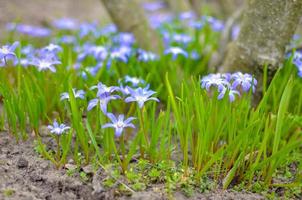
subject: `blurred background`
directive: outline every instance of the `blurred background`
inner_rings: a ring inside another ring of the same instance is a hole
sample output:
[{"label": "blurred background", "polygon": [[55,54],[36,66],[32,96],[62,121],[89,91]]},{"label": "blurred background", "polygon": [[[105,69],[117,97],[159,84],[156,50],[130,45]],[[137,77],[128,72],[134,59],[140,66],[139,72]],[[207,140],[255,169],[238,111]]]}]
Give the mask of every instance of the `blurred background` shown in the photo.
[{"label": "blurred background", "polygon": [[81,21],[92,21],[96,20],[104,22],[108,22],[109,18],[100,0],[0,0],[0,27],[2,31],[5,27],[5,25],[10,22],[20,22],[33,25],[46,25],[50,23],[55,19],[65,17],[75,18]]},{"label": "blurred background", "polygon": [[[107,23],[110,19],[100,0],[0,0],[0,30],[4,29],[6,24],[10,22],[20,22],[33,25],[47,25],[55,19],[65,17],[78,19],[80,21],[94,21],[96,20],[101,23]],[[203,14],[209,14],[219,18],[224,18],[242,5],[243,0],[197,0],[202,2],[202,6]],[[139,0],[142,6],[146,3],[155,2],[162,3],[163,6],[159,12],[166,12],[168,9],[167,0]]]}]

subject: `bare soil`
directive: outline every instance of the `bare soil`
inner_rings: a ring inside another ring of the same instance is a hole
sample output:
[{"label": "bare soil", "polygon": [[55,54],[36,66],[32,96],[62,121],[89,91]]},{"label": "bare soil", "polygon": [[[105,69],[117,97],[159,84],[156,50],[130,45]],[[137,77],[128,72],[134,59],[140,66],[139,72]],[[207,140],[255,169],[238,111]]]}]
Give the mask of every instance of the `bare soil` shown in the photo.
[{"label": "bare soil", "polygon": [[[34,150],[33,138],[30,138],[26,141],[22,141],[17,144],[14,138],[6,132],[0,132],[0,199],[37,200],[42,200],[89,199],[134,199],[138,200],[143,199],[153,200],[162,199],[174,199],[179,200],[188,199],[211,199],[215,200],[248,199],[248,200],[265,199],[261,195],[243,192],[217,191],[201,194],[197,194],[190,198],[188,198],[180,192],[176,192],[172,197],[167,196],[164,191],[164,186],[158,185],[141,192],[136,192],[129,196],[119,193],[117,189],[112,188],[110,189],[103,187],[102,183],[106,176],[101,169],[91,175],[88,181],[83,181],[77,173],[71,176],[67,176],[67,169],[56,169],[51,162],[40,157]],[[51,140],[51,138],[43,138],[43,140]]]}]

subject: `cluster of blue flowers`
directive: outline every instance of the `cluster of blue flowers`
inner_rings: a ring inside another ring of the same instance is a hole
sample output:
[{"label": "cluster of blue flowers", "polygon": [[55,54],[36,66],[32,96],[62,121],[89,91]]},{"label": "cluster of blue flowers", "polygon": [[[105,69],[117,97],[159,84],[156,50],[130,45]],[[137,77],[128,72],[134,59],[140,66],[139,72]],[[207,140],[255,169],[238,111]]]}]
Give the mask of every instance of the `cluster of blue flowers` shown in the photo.
[{"label": "cluster of blue flowers", "polygon": [[[118,138],[122,134],[123,130],[128,127],[135,128],[135,127],[131,122],[136,118],[130,117],[124,120],[124,115],[122,114],[118,115],[118,117],[111,113],[107,112],[108,103],[112,100],[120,99],[124,99],[124,103],[137,102],[139,108],[143,108],[145,102],[152,100],[158,102],[160,101],[156,98],[151,96],[157,93],[149,89],[149,84],[145,87],[139,87],[139,85],[144,85],[145,81],[139,78],[135,77],[125,76],[124,81],[127,84],[131,83],[131,86],[123,86],[120,80],[120,86],[107,86],[102,83],[101,82],[94,86],[90,87],[90,90],[97,90],[96,94],[96,98],[90,100],[88,104],[87,111],[91,110],[95,107],[99,105],[100,110],[111,120],[111,123],[104,124],[101,128],[106,128],[111,127],[115,129],[115,134]],[[55,120],[53,125],[48,126],[49,130],[53,133],[59,135],[66,131],[69,127],[63,124],[59,125]],[[85,92],[82,90],[78,90],[73,87],[73,94],[76,99],[85,99]],[[61,94],[60,101],[71,99],[68,92],[65,92]],[[118,93],[120,94],[113,94]]]},{"label": "cluster of blue flowers", "polygon": [[232,103],[235,100],[236,96],[240,96],[242,92],[249,92],[251,89],[253,93],[254,92],[255,92],[257,84],[257,80],[251,75],[246,73],[247,74],[244,74],[240,72],[237,72],[232,74],[228,73],[221,74],[221,73],[214,74],[210,74],[206,76],[204,76],[201,80],[201,87],[207,90],[208,91],[210,91],[211,87],[216,87],[219,94],[218,95],[218,99],[222,99],[227,93],[229,97],[229,99]]},{"label": "cluster of blue flowers", "polygon": [[[54,30],[44,27],[12,23],[7,24],[7,30],[13,32],[32,37],[48,37],[57,32],[61,32],[57,36],[52,38],[48,46],[40,48],[35,48],[31,45],[21,46],[20,57],[15,54],[16,49],[20,44],[17,42],[0,47],[0,67],[6,66],[8,62],[13,65],[19,64],[24,67],[34,67],[40,71],[48,71],[54,73],[57,71],[57,66],[62,64],[60,58],[63,51],[63,47],[68,47],[77,58],[73,66],[67,66],[79,71],[79,76],[86,78],[89,76],[95,76],[101,68],[105,67],[110,68],[113,63],[124,63],[129,64],[133,59],[143,63],[160,61],[161,56],[154,53],[137,47],[134,36],[130,33],[118,32],[117,28],[113,23],[101,28],[97,22],[91,22],[79,23],[77,20],[66,18],[56,20],[51,24]],[[144,3],[143,7],[146,11],[150,25],[158,30],[162,37],[164,42],[164,48],[163,55],[174,60],[181,58],[196,60],[201,58],[201,51],[193,45],[196,39],[192,35],[199,32],[206,26],[208,26],[214,31],[219,32],[223,30],[225,26],[221,20],[208,16],[197,17],[193,12],[186,12],[175,15],[169,13],[157,12],[167,6],[163,1],[155,1],[157,2]],[[152,96],[156,93],[151,90],[144,80],[134,77],[126,76],[123,80],[125,84],[132,84],[124,86],[121,81],[119,86],[107,86],[101,83],[91,87],[90,90],[97,90],[95,98],[91,99],[88,104],[87,110],[89,111],[99,105],[100,110],[110,119],[112,123],[103,126],[103,128],[111,127],[115,128],[117,137],[119,137],[125,127],[134,127],[131,122],[134,118],[125,119],[124,115],[118,115],[117,117],[111,113],[107,109],[109,102],[120,99],[127,103],[136,102],[141,109],[148,100],[160,101],[156,98]],[[211,74],[202,78],[200,86],[208,91],[215,86],[219,92],[218,99],[222,99],[227,93],[230,101],[234,101],[236,96],[240,96],[242,92],[255,91],[257,82],[250,74],[243,74],[239,72],[232,74]],[[59,125],[56,121],[48,128],[54,133],[60,135],[69,128],[63,124]],[[296,52],[294,56],[293,62],[297,67],[299,72],[298,75],[302,78],[302,52]],[[85,91],[73,88],[74,98],[85,99]],[[237,39],[240,30],[240,26],[234,26],[232,30],[232,38]],[[60,100],[69,100],[69,93],[66,92],[61,94]],[[179,25],[185,28],[180,32]]]},{"label": "cluster of blue flowers", "polygon": [[[80,23],[76,19],[64,18],[55,20],[51,24],[54,30],[48,28],[23,24],[9,23],[7,26],[7,31],[16,32],[20,34],[35,37],[48,37],[60,30],[62,34],[55,34],[59,36],[53,38],[49,45],[40,49],[35,49],[32,45],[22,46],[21,53],[21,58],[13,60],[13,65],[17,65],[18,60],[23,67],[34,66],[40,71],[48,70],[52,72],[56,72],[56,65],[61,64],[58,54],[62,51],[62,46],[67,45],[71,47],[73,51],[77,56],[76,62],[71,67],[78,69],[85,67],[85,71],[80,71],[79,75],[86,79],[88,75],[95,76],[104,65],[108,68],[116,62],[128,63],[132,57],[141,62],[153,62],[159,60],[161,57],[153,52],[146,51],[137,47],[134,36],[130,33],[122,33],[118,32],[116,26],[112,24],[102,27],[98,26],[98,22],[84,23]],[[179,21],[189,28],[199,30],[203,28],[205,24],[209,24],[214,31],[221,31],[224,27],[223,22],[212,17],[206,16],[199,18],[192,12],[184,12],[176,16],[169,13],[162,15],[154,12],[167,6],[162,1],[157,1],[152,3],[143,4],[149,18],[151,26],[156,27],[161,34],[165,45],[163,55],[171,56],[173,60],[177,59],[179,56],[195,60],[200,59],[200,52],[196,49],[188,48],[194,41],[192,37],[192,31],[178,33],[165,26],[168,22],[175,21]],[[91,62],[90,66],[84,66],[83,62],[87,59],[91,61],[92,57],[95,62]],[[4,66],[6,63],[4,59],[0,59],[0,66]],[[104,38],[101,43],[97,42],[102,36]],[[12,49],[8,49],[12,52],[16,45],[12,45]]]},{"label": "cluster of blue flowers", "polygon": [[[142,108],[146,102],[151,100],[159,102],[157,98],[151,96],[157,93],[149,89],[149,85],[143,88],[138,86],[145,83],[145,81],[139,78],[126,76],[124,82],[133,84],[130,86],[123,86],[120,81],[120,86],[107,86],[101,83],[97,85],[90,88],[92,90],[97,89],[96,98],[89,101],[87,109],[89,111],[98,105],[99,105],[102,112],[110,119],[112,123],[109,123],[102,126],[102,128],[106,128],[111,127],[115,128],[115,134],[118,138],[120,136],[124,128],[128,127],[135,128],[131,122],[136,118],[130,117],[124,120],[124,115],[121,114],[117,117],[111,113],[107,112],[107,108],[108,104],[111,100],[123,99],[125,103],[133,102],[137,102],[139,108]],[[113,94],[118,93],[120,94]]]}]

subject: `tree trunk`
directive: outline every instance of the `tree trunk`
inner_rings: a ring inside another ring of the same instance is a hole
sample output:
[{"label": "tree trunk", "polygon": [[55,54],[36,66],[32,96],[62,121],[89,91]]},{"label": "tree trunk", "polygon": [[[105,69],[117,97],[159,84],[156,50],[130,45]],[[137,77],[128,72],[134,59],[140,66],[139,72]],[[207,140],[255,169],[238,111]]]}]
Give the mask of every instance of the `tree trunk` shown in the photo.
[{"label": "tree trunk", "polygon": [[268,74],[271,78],[284,58],[284,56],[286,46],[290,41],[299,23],[299,21],[302,15],[302,0],[249,0],[247,8],[244,15],[239,36],[237,40],[229,45],[227,54],[222,67],[219,71],[230,72],[239,70],[244,72],[253,73],[257,79],[261,80],[263,71],[263,66],[267,64],[268,68]]},{"label": "tree trunk", "polygon": [[200,17],[202,14],[201,10],[202,6],[202,0],[189,0],[190,3],[192,8],[196,14],[196,15]]},{"label": "tree trunk", "polygon": [[168,5],[172,11],[176,14],[179,14],[183,12],[190,11],[190,5],[188,1],[186,0],[165,0]]},{"label": "tree trunk", "polygon": [[235,12],[237,8],[241,6],[242,5],[238,5],[238,4],[242,3],[235,0],[218,0],[218,2],[222,16],[225,18],[229,17],[231,14]]},{"label": "tree trunk", "polygon": [[145,15],[144,11],[136,0],[102,0],[102,2],[106,8],[112,20],[116,25],[121,32],[128,32],[133,33],[139,46],[146,50],[150,50],[154,52],[159,53],[163,45],[157,32],[151,28]]}]

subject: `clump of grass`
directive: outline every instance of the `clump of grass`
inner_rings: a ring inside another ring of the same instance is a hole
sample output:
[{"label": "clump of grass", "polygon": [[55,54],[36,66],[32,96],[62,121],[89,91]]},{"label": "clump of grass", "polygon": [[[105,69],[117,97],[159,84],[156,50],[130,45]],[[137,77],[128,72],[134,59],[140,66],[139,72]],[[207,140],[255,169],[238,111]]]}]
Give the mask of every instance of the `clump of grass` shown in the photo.
[{"label": "clump of grass", "polygon": [[[78,166],[92,164],[102,167],[111,164],[116,167],[115,171],[118,176],[124,175],[133,189],[140,190],[146,188],[148,184],[143,177],[147,176],[153,182],[165,182],[167,192],[181,187],[187,195],[192,194],[194,189],[205,191],[221,184],[223,189],[238,185],[251,189],[259,184],[264,188],[273,187],[275,174],[288,160],[288,156],[292,154],[300,155],[290,162],[296,162],[301,172],[301,143],[302,80],[296,75],[295,56],[288,57],[281,68],[268,86],[266,68],[264,67],[263,85],[257,85],[256,79],[251,75],[238,72],[231,74],[208,74],[207,65],[213,51],[218,48],[219,32],[212,23],[223,23],[210,18],[201,18],[207,21],[194,20],[197,24],[202,23],[203,27],[190,25],[185,20],[175,19],[171,24],[163,23],[158,29],[165,40],[167,48],[159,55],[138,48],[133,36],[128,33],[120,33],[110,26],[102,28],[91,24],[91,30],[87,32],[81,29],[75,31],[55,30],[53,37],[33,44],[38,48],[29,47],[29,38],[19,36],[19,46],[10,49],[12,58],[7,58],[0,69],[0,101],[3,107],[3,112],[0,117],[0,129],[8,128],[10,133],[14,135],[17,140],[30,138],[29,133],[35,132],[38,152],[51,161],[58,167],[63,166],[68,158],[72,158]],[[49,150],[43,142],[40,132],[40,126],[51,124],[52,119],[57,119],[68,124],[61,127],[56,123],[49,129],[56,144],[54,149]],[[255,108],[252,103],[254,93],[262,86],[263,98]],[[300,173],[291,176],[292,183],[298,183],[302,178]],[[108,180],[104,183],[112,187],[118,178]],[[63,134],[63,128],[69,126],[70,130]],[[44,45],[49,43],[51,38],[55,44]],[[124,189],[129,186],[122,184]]]}]

